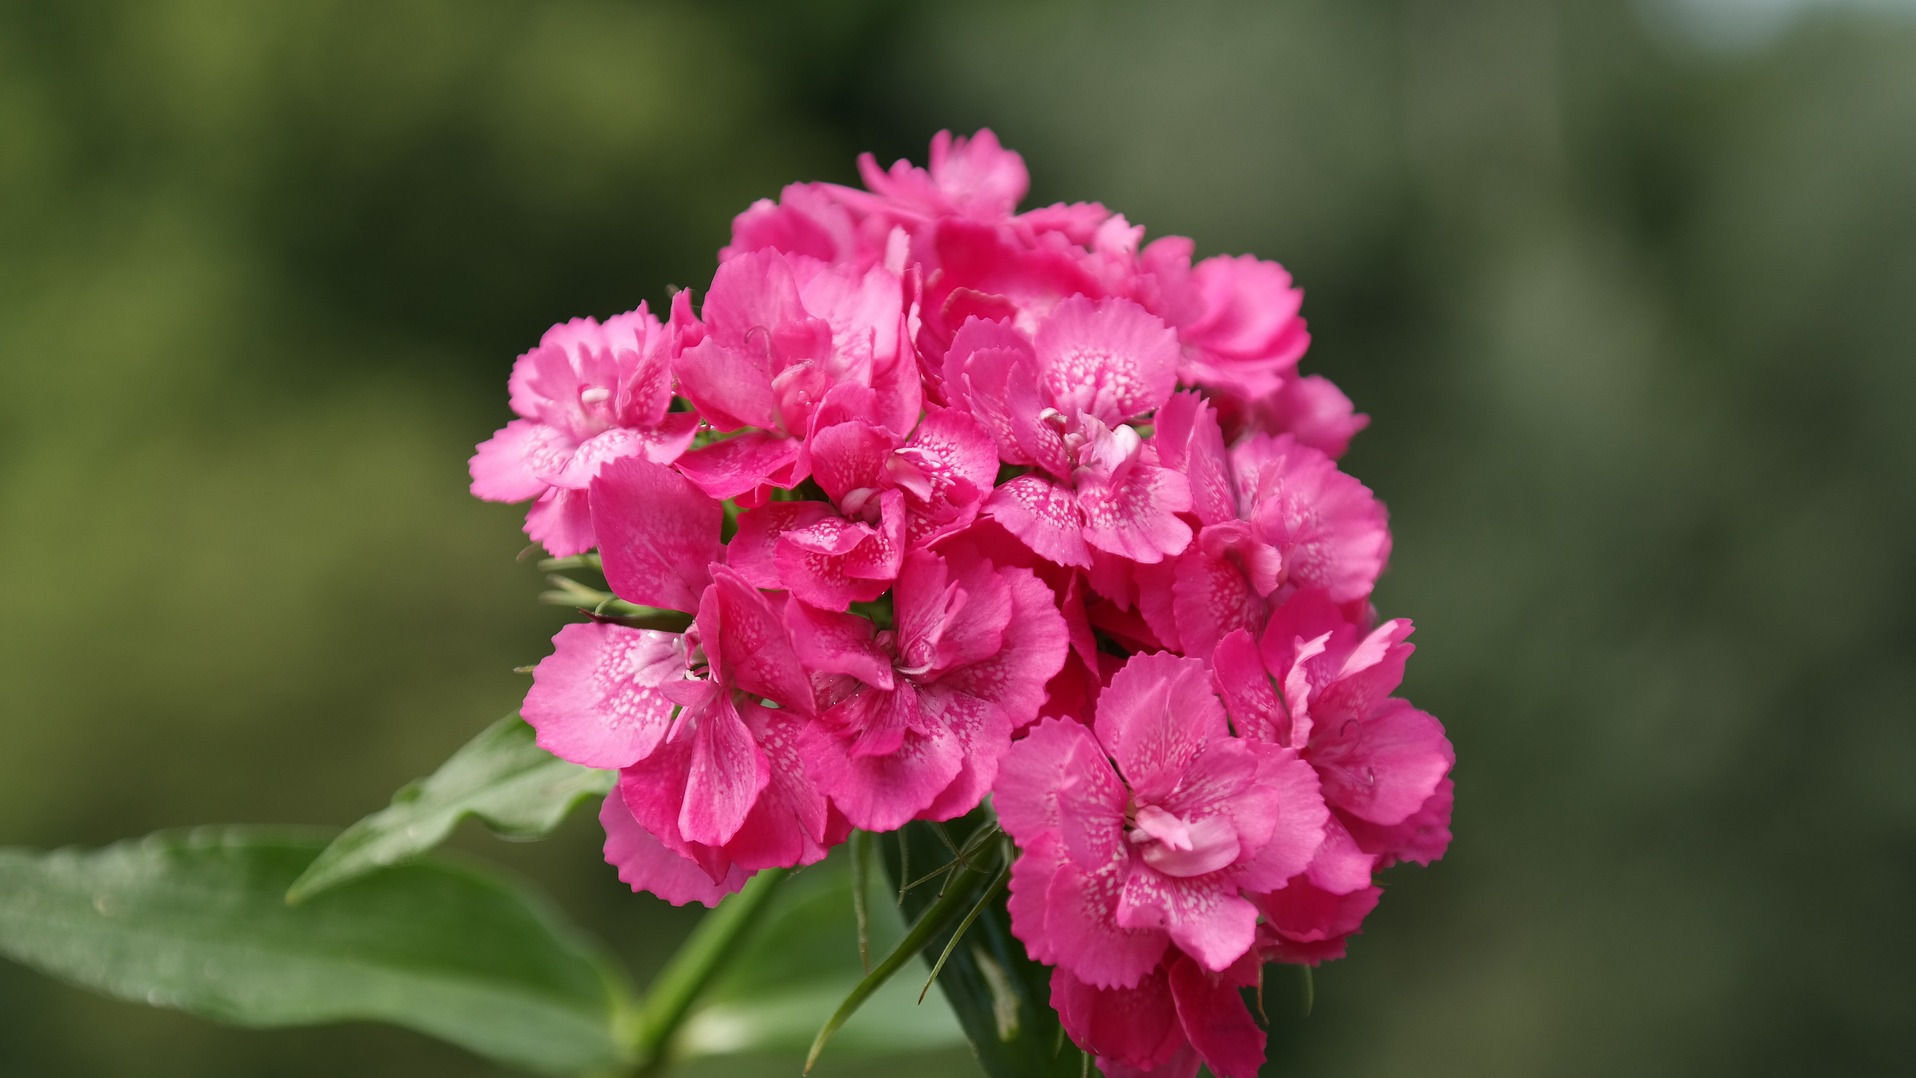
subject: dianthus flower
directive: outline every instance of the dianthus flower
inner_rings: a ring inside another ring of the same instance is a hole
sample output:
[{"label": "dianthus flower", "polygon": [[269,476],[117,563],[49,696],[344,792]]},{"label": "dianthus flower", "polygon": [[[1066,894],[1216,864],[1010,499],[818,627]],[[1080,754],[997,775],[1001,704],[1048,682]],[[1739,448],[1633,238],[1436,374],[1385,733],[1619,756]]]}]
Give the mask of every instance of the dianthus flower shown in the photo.
[{"label": "dianthus flower", "polygon": [[1067,719],[1047,719],[1011,749],[1001,770],[994,800],[1002,825],[1023,851],[1011,875],[1013,925],[1038,959],[1056,964],[1095,987],[1133,987],[1174,946],[1211,973],[1224,970],[1251,951],[1259,914],[1249,895],[1272,890],[1305,868],[1322,841],[1326,812],[1315,773],[1292,749],[1272,742],[1233,737],[1203,660],[1159,653],[1133,656],[1102,691],[1091,728]]},{"label": "dianthus flower", "polygon": [[1179,515],[1190,508],[1189,483],[1181,473],[1163,467],[1132,425],[1169,400],[1176,378],[1177,344],[1171,329],[1130,301],[1075,298],[1059,303],[1030,339],[1004,324],[974,318],[960,330],[945,360],[946,388],[955,407],[972,409],[994,434],[1002,461],[1034,468],[1001,484],[987,501],[984,509],[1039,555],[1062,565],[1089,567],[1093,548],[1140,563],[1154,563],[1185,549],[1192,532]]},{"label": "dianthus flower", "polygon": [[733,871],[806,863],[823,857],[828,830],[827,803],[797,760],[798,731],[813,712],[813,696],[777,606],[731,570],[718,564],[721,507],[671,470],[640,460],[611,465],[594,484],[595,525],[622,540],[602,547],[606,574],[616,591],[634,603],[695,614],[691,626],[677,634],[601,622],[567,626],[555,639],[555,653],[538,665],[522,712],[545,748],[582,766],[620,769],[619,805],[606,810],[623,827],[626,814],[652,838],[648,844],[624,834],[622,874],[636,886],[698,898],[707,893],[681,885],[686,872],[673,858],[697,863],[714,882],[743,883]]},{"label": "dianthus flower", "polygon": [[672,335],[643,306],[600,323],[590,318],[575,319],[547,330],[538,346],[518,358],[509,381],[511,409],[520,416],[479,446],[470,464],[472,494],[486,500],[506,502],[535,501],[526,518],[525,532],[555,557],[581,553],[595,546],[588,492],[590,482],[607,461],[635,455],[664,464],[677,459],[693,440],[700,417],[672,410]]},{"label": "dianthus flower", "polygon": [[568,761],[619,773],[601,810],[606,856],[626,883],[675,903],[716,903],[758,870],[814,863],[855,828],[879,832],[972,814],[988,840],[992,815],[1010,840],[1008,919],[1032,960],[1052,965],[1050,1001],[1070,1037],[1112,1078],[1255,1075],[1266,1037],[1241,995],[1268,962],[1313,964],[1341,956],[1381,897],[1380,869],[1442,857],[1450,839],[1453,751],[1439,721],[1399,698],[1411,622],[1379,619],[1371,600],[1393,544],[1382,502],[1336,462],[1368,420],[1331,381],[1299,369],[1311,341],[1296,284],[1281,265],[1243,254],[1197,258],[1190,239],[1156,236],[1097,202],[1018,208],[1030,184],[1024,160],[988,132],[935,138],[927,166],[859,158],[861,186],[799,182],[739,213],[707,287],[677,293],[663,325],[646,310],[554,327],[512,370],[513,419],[471,459],[475,495],[533,503],[527,532],[571,569],[604,575],[560,594],[592,596],[590,620],[561,629],[522,707],[540,745]]},{"label": "dianthus flower", "polygon": [[[679,463],[685,475],[712,497],[761,499],[771,488],[788,489],[810,475],[808,447],[815,416],[831,402],[894,431],[907,432],[917,424],[923,395],[907,338],[907,315],[900,278],[882,267],[850,270],[813,259],[762,250],[724,261],[713,280],[689,343],[674,361],[682,393],[715,432],[741,432],[686,455]],[[675,317],[690,321],[689,299],[676,300]]]},{"label": "dianthus flower", "polygon": [[1437,719],[1394,696],[1413,646],[1405,642],[1413,627],[1407,619],[1393,619],[1366,631],[1322,591],[1299,592],[1276,611],[1256,642],[1245,629],[1234,630],[1219,642],[1215,655],[1216,681],[1243,736],[1296,749],[1318,774],[1329,809],[1324,845],[1309,867],[1308,883],[1335,896],[1370,887],[1373,869],[1402,859],[1426,863],[1442,855],[1449,841],[1450,792],[1447,779],[1455,754]]},{"label": "dianthus flower", "polygon": [[880,629],[867,618],[790,604],[788,612],[800,657],[814,673],[819,721],[806,725],[801,744],[813,775],[853,826],[878,831],[892,830],[912,819],[945,820],[972,810],[991,787],[1014,730],[1036,714],[1047,680],[1062,666],[1067,634],[1050,592],[1029,570],[998,567],[962,547],[936,555],[919,551],[907,559],[895,591],[894,628]]},{"label": "dianthus flower", "polygon": [[1266,1038],[1239,991],[1258,984],[1260,961],[1250,956],[1219,972],[1207,971],[1186,955],[1170,955],[1135,985],[1122,988],[1099,988],[1086,983],[1062,967],[1053,971],[1051,1001],[1068,1033],[1098,1061],[1101,1070],[1110,1078],[1194,1078],[1201,1063],[1221,1078],[1253,1078],[1263,1064]]},{"label": "dianthus flower", "polygon": [[1194,511],[1201,524],[1195,543],[1176,561],[1155,570],[1140,570],[1141,612],[1161,640],[1180,643],[1189,653],[1206,654],[1231,630],[1262,628],[1275,605],[1302,588],[1317,588],[1336,602],[1361,611],[1387,560],[1391,543],[1385,511],[1366,486],[1338,469],[1332,458],[1288,435],[1252,434],[1226,451],[1213,408],[1194,394],[1180,393],[1158,413],[1155,443],[1162,459],[1188,476],[1194,490]]}]

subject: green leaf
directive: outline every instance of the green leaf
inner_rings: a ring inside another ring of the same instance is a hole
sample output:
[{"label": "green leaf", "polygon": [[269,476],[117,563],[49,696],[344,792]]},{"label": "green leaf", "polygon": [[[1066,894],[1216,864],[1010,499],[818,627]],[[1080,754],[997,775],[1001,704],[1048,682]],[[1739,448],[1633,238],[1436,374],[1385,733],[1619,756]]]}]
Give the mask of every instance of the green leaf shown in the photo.
[{"label": "green leaf", "polygon": [[[1081,1053],[1067,1041],[1050,1004],[1050,970],[1030,960],[1022,943],[1012,935],[1004,896],[991,872],[959,871],[948,882],[962,893],[962,908],[969,910],[995,890],[947,956],[936,978],[985,1073],[995,1078],[1079,1078],[1083,1064]],[[970,815],[943,825],[944,832],[921,822],[909,823],[900,833],[902,842],[881,842],[890,876],[902,888],[907,868],[919,877],[952,860],[952,843],[971,851],[993,821],[987,809],[981,808]],[[917,917],[942,901],[938,878],[906,890],[900,904],[907,917]],[[934,961],[945,951],[959,925],[952,923],[930,937],[921,953]],[[996,868],[988,853],[978,857]]]},{"label": "green leaf", "polygon": [[515,714],[493,724],[452,755],[433,775],[402,787],[388,807],[359,821],[338,836],[288,889],[285,900],[296,903],[376,869],[413,857],[441,843],[463,816],[475,815],[496,831],[511,837],[538,837],[550,832],[580,800],[604,797],[617,776],[612,772],[588,769],[561,760],[535,745],[533,729]]},{"label": "green leaf", "polygon": [[385,1021],[425,1032],[503,1062],[541,1071],[574,1073],[620,1061],[614,1026],[626,993],[600,955],[533,896],[473,868],[422,860],[363,877],[295,908],[283,902],[284,891],[322,843],[281,833],[231,828],[160,834],[91,851],[0,849],[0,952],[62,980],[116,996],[245,1026],[268,1027],[357,1019]]}]

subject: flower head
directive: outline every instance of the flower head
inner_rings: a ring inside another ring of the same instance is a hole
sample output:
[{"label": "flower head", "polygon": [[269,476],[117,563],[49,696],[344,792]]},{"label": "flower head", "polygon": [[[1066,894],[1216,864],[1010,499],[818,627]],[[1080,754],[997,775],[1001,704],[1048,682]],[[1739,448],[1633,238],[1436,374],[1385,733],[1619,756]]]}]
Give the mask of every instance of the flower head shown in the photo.
[{"label": "flower head", "polygon": [[607,462],[632,456],[668,464],[686,450],[696,432],[698,417],[672,410],[671,335],[642,305],[601,324],[587,317],[554,326],[516,362],[509,384],[515,419],[477,448],[470,464],[472,493],[485,500],[508,502],[535,500],[526,520],[526,532],[556,557],[581,553],[596,545],[590,514],[589,484]]},{"label": "flower head", "polygon": [[674,903],[714,904],[758,870],[813,863],[850,833],[993,812],[1015,846],[1006,901],[1013,932],[1051,972],[1051,1001],[1069,1035],[1111,1076],[1254,1075],[1266,1037],[1241,995],[1269,961],[1312,964],[1341,956],[1379,900],[1381,868],[1442,857],[1450,839],[1453,749],[1437,720],[1396,695],[1410,652],[1408,619],[1380,620],[1370,603],[1393,544],[1382,502],[1336,462],[1366,420],[1330,381],[1299,369],[1310,342],[1299,289],[1282,265],[1245,255],[1197,258],[1191,240],[1146,231],[1096,202],[1018,209],[1030,183],[1024,160],[983,131],[935,137],[926,166],[859,158],[861,186],[799,182],[739,213],[708,287],[676,294],[663,324],[646,311],[555,326],[512,370],[512,420],[471,459],[475,495],[533,503],[527,533],[587,575],[557,595],[598,597],[537,666],[522,710],[542,746],[568,761],[619,773],[601,811],[606,856],[625,883]]}]

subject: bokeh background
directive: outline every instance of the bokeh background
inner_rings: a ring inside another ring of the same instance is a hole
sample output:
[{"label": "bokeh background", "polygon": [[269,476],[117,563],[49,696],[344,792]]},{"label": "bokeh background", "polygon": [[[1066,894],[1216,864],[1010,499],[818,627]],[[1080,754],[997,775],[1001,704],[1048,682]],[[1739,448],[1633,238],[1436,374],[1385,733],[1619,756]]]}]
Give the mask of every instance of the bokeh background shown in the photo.
[{"label": "bokeh background", "polygon": [[[554,320],[613,313],[708,279],[731,214],[795,178],[851,180],[857,151],[920,159],[932,131],[990,126],[1028,157],[1035,203],[1094,198],[1211,253],[1249,250],[1285,262],[1307,290],[1311,369],[1331,374],[1374,419],[1346,462],[1390,504],[1399,545],[1379,605],[1419,623],[1407,693],[1446,721],[1459,750],[1456,846],[1435,869],[1400,871],[1349,959],[1320,971],[1316,1014],[1273,1052],[1269,1075],[1907,1074],[1916,1001],[1916,579],[1916,365],[1916,4],[1713,0],[1053,4],[454,2],[21,3],[0,2],[0,846],[94,844],[165,827],[231,820],[344,826],[513,706],[564,613],[539,607],[516,511],[467,499],[464,459],[506,417],[508,364]],[[500,1074],[424,1037],[365,1026],[254,1033],[103,1000],[0,964],[0,1075]],[[509,847],[473,830],[459,844],[532,876],[643,972],[690,922],[615,882],[585,814],[546,844]],[[965,1075],[964,1055],[943,1052],[869,1072]],[[714,1072],[796,1074],[789,1058]]]}]

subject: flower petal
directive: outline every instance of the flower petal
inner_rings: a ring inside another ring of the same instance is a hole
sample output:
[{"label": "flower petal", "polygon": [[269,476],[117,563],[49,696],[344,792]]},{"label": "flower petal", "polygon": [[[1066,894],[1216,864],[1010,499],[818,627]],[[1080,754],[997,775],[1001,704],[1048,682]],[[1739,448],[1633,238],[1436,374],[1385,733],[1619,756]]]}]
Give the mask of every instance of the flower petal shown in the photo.
[{"label": "flower petal", "polygon": [[718,642],[713,666],[721,671],[725,683],[805,715],[812,714],[814,703],[810,683],[793,647],[783,618],[760,592],[728,568],[714,566],[710,616],[702,599],[699,622],[709,657],[713,655],[713,640]]},{"label": "flower petal", "polygon": [[1114,909],[1115,923],[1123,929],[1140,932],[1165,931],[1177,947],[1211,972],[1228,968],[1247,953],[1255,941],[1258,911],[1220,874],[1182,878],[1165,875],[1138,864],[1126,875]]},{"label": "flower petal", "polygon": [[1134,457],[1106,478],[1077,473],[1076,504],[1082,520],[1082,540],[1093,547],[1143,563],[1153,563],[1182,552],[1189,546],[1193,534],[1188,524],[1178,516],[1190,508],[1190,491],[1186,478],[1178,473]]},{"label": "flower petal", "polygon": [[1179,392],[1155,413],[1152,444],[1157,448],[1161,465],[1187,476],[1191,488],[1193,513],[1206,525],[1237,519],[1237,506],[1230,482],[1225,446],[1215,408],[1196,392]]},{"label": "flower petal", "polygon": [[819,485],[835,504],[846,511],[845,497],[854,490],[888,485],[885,466],[895,447],[895,437],[881,428],[862,421],[847,421],[817,430],[810,440],[812,473]]},{"label": "flower petal", "polygon": [[544,548],[552,557],[567,557],[588,551],[596,544],[587,492],[553,487],[537,499],[527,511],[524,528],[526,534]]},{"label": "flower petal", "polygon": [[1055,842],[1058,848],[1086,869],[1095,869],[1123,855],[1123,821],[1127,794],[1089,729],[1066,718],[1044,719],[1010,747],[999,768],[992,794],[1001,825],[1021,847],[1033,847]]},{"label": "flower petal", "polygon": [[1025,474],[1000,485],[985,503],[984,511],[1039,555],[1062,565],[1089,567],[1091,562],[1083,533],[1082,519],[1076,500],[1070,491],[1036,474]]},{"label": "flower petal", "polygon": [[956,775],[917,816],[921,819],[944,820],[961,816],[977,807],[995,783],[1004,754],[1010,746],[1014,723],[999,704],[967,693],[949,692],[942,683],[921,688],[919,696],[927,721],[950,731],[958,743],[960,766]]},{"label": "flower petal", "polygon": [[767,765],[768,780],[736,834],[723,847],[724,854],[745,870],[812,864],[826,856],[829,808],[819,785],[805,767],[799,744],[801,732],[810,720],[786,710],[767,708],[748,700],[740,705],[740,714]]},{"label": "flower petal", "polygon": [[723,507],[670,468],[635,456],[609,462],[591,485],[594,531],[599,535],[605,575],[613,591],[630,602],[688,612],[695,611],[708,577],[708,566],[718,558]]},{"label": "flower petal", "polygon": [[1229,735],[1223,708],[1211,687],[1209,672],[1202,659],[1152,653],[1131,656],[1101,694],[1094,725],[1098,737],[1141,802],[1155,802],[1171,793],[1206,746]]},{"label": "flower petal", "polygon": [[[918,816],[957,777],[964,760],[964,747],[953,731],[934,720],[904,730],[892,750],[883,754],[858,754],[852,741],[836,735],[823,722],[807,726],[801,742],[819,787],[830,791],[831,800],[854,826],[877,832],[892,831]],[[874,711],[905,705],[916,707],[919,701],[909,693],[866,690],[864,696],[888,698],[871,704]]]},{"label": "flower petal", "polygon": [[1066,412],[1087,412],[1111,426],[1136,418],[1164,404],[1174,388],[1180,351],[1175,331],[1138,305],[1123,299],[1093,300],[1082,295],[1060,301],[1034,335],[1033,346],[1038,358],[1043,389],[1055,406]]},{"label": "flower petal", "polygon": [[1367,717],[1318,726],[1310,747],[1310,760],[1323,779],[1325,800],[1347,813],[1375,824],[1390,825],[1400,823],[1424,805],[1454,763],[1454,753],[1438,720],[1401,699],[1389,699]]},{"label": "flower petal", "polygon": [[[1161,927],[1147,923],[1125,927],[1119,905],[1121,892],[1128,886],[1120,880],[1124,861],[1114,861],[1090,873],[1068,860],[1063,860],[1048,886],[1045,898],[1045,932],[1057,964],[1095,987],[1116,988],[1135,985],[1152,971],[1171,942]],[[1256,914],[1251,908],[1252,928]]]},{"label": "flower petal", "polygon": [[785,613],[795,653],[805,669],[815,674],[844,674],[881,690],[890,690],[894,683],[891,657],[874,642],[876,626],[870,619],[853,614],[821,610],[799,601],[788,602]]},{"label": "flower petal", "polygon": [[595,622],[566,625],[554,638],[554,652],[537,665],[521,713],[535,729],[537,744],[561,758],[588,768],[622,769],[651,753],[665,735],[676,706],[658,687],[685,677],[685,655],[680,635]]},{"label": "flower petal", "polygon": [[637,823],[617,790],[607,796],[601,808],[600,820],[605,832],[604,858],[617,869],[618,878],[634,890],[648,892],[678,907],[692,901],[711,908],[725,896],[741,889],[751,873],[730,865],[716,882],[699,863],[669,849]]},{"label": "flower petal", "polygon": [[1228,806],[1248,847],[1253,851],[1236,869],[1237,884],[1246,891],[1264,891],[1281,885],[1285,880],[1306,870],[1325,842],[1329,813],[1316,771],[1292,749],[1270,744],[1252,743],[1248,745],[1258,759],[1257,774],[1251,786],[1257,795],[1240,799]]},{"label": "flower petal", "polygon": [[1232,552],[1209,552],[1206,538],[1233,526],[1229,523],[1206,528],[1179,561],[1180,570],[1172,583],[1173,609],[1180,637],[1191,652],[1200,654],[1213,649],[1224,635],[1234,630],[1256,630],[1262,627],[1267,609],[1264,601],[1253,589]]},{"label": "flower petal", "polygon": [[557,436],[552,428],[533,420],[517,419],[508,423],[490,438],[477,446],[469,464],[471,494],[484,500],[507,503],[525,501],[540,496],[550,484],[532,466],[532,461],[547,452],[546,446]]},{"label": "flower petal", "polygon": [[1399,824],[1384,827],[1353,817],[1345,821],[1355,842],[1363,851],[1379,855],[1382,865],[1404,860],[1426,866],[1444,855],[1452,839],[1450,824],[1453,806],[1454,788],[1452,780],[1447,776],[1418,810]]},{"label": "flower petal", "polygon": [[[717,430],[728,431],[744,428],[774,429],[779,425],[768,362],[764,355],[733,347],[713,336],[685,350],[674,365],[681,393],[694,404],[701,416]],[[712,299],[707,296],[708,311]]]},{"label": "flower petal", "polygon": [[1217,1078],[1256,1078],[1265,1060],[1266,1036],[1246,1006],[1237,986],[1228,978],[1209,973],[1190,961],[1167,962],[1170,992],[1183,1034]]},{"label": "flower petal", "polygon": [[739,498],[762,488],[788,489],[803,479],[802,442],[768,430],[751,430],[686,453],[675,460],[679,471],[710,497],[721,500]]},{"label": "flower petal", "polygon": [[[1154,1078],[1179,1078],[1194,1074],[1199,1064],[1188,1048],[1165,976],[1159,971],[1130,988],[1096,988],[1061,967],[1052,971],[1051,1004],[1074,1042],[1098,1058],[1100,1069],[1110,1078],[1119,1075],[1150,1075]],[[1188,1058],[1188,1069],[1174,1065],[1180,1057]]]},{"label": "flower petal", "polygon": [[721,847],[737,835],[753,805],[770,780],[770,767],[729,697],[721,696],[713,707],[697,716],[690,732],[690,754],[684,781],[684,798],[678,821],[679,831],[687,841]]}]

